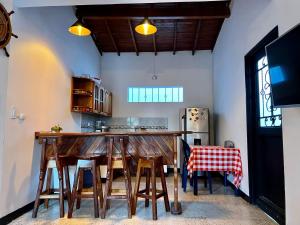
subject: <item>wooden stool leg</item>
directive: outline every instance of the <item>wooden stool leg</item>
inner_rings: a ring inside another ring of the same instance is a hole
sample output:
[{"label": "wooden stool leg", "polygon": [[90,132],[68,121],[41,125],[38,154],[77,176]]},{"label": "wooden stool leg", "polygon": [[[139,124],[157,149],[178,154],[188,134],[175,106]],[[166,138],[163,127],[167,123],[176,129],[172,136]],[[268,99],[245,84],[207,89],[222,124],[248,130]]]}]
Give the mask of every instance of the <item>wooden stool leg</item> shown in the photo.
[{"label": "wooden stool leg", "polygon": [[70,205],[68,209],[68,218],[72,218],[73,209],[75,200],[76,200],[77,194],[77,188],[79,177],[79,170],[81,169],[77,168],[76,168],[74,177],[74,181],[73,186],[71,200]]},{"label": "wooden stool leg", "polygon": [[63,218],[64,216],[64,185],[63,172],[62,167],[61,169],[59,165],[58,167],[59,185],[59,198],[60,214],[60,218]]},{"label": "wooden stool leg", "polygon": [[130,213],[132,217],[132,203],[133,199],[132,192],[132,187],[131,180],[130,171],[128,167],[127,166],[128,173],[127,171],[127,174],[128,188],[129,186],[128,191],[128,199],[129,197],[128,202],[129,200],[128,205],[129,208],[130,206]]},{"label": "wooden stool leg", "polygon": [[137,202],[137,194],[139,190],[141,175],[141,160],[139,160],[138,165],[136,177],[136,180],[134,192],[133,199],[132,213],[134,216],[136,212]]},{"label": "wooden stool leg", "polygon": [[71,191],[70,182],[69,169],[68,165],[64,167],[65,177],[66,190],[68,205],[68,207],[70,207],[71,197]]},{"label": "wooden stool leg", "polygon": [[38,187],[35,201],[34,206],[33,212],[32,214],[32,218],[36,218],[37,217],[38,207],[39,209],[40,196],[42,192],[43,188],[43,186],[45,178],[46,170],[47,162],[45,162],[46,165],[43,166],[40,171],[39,179],[39,183]]},{"label": "wooden stool leg", "polygon": [[47,162],[45,154],[46,150],[46,145],[47,141],[48,140],[44,139],[42,141],[42,147],[40,163],[40,168],[39,183],[37,191],[36,197],[32,214],[32,218],[36,218],[37,217],[38,207],[39,209],[40,197],[41,193],[42,193],[45,176],[47,170],[47,166],[48,160]]},{"label": "wooden stool leg", "polygon": [[[46,188],[46,192],[48,196],[51,192],[51,183],[52,173],[53,169],[52,168],[48,168],[47,173]],[[46,208],[50,207],[49,206],[49,199],[45,199],[44,202],[45,209]]]},{"label": "wooden stool leg", "polygon": [[157,220],[157,212],[156,195],[156,172],[155,168],[156,164],[153,160],[151,170],[151,180],[152,194],[151,192],[152,196],[152,210],[153,220]]},{"label": "wooden stool leg", "polygon": [[100,201],[100,210],[102,209],[103,205],[103,192],[102,187],[101,176],[100,167],[97,167],[97,183],[99,187],[98,188],[98,194]]},{"label": "wooden stool leg", "polygon": [[92,170],[93,176],[93,188],[94,204],[94,212],[95,218],[99,218],[99,210],[98,189],[98,185],[97,180],[98,182],[97,175],[98,177],[97,170],[96,160],[93,160]]},{"label": "wooden stool leg", "polygon": [[[113,177],[113,168],[110,174],[110,179],[111,183],[110,181],[108,191],[108,196],[111,196],[112,192],[112,182],[114,178]],[[110,199],[107,199],[107,209],[109,209],[111,204],[110,205],[111,201]]]},{"label": "wooden stool leg", "polygon": [[79,169],[79,175],[78,188],[76,202],[76,209],[79,209],[81,204],[81,197],[83,186],[84,174],[84,170],[80,168]]},{"label": "wooden stool leg", "polygon": [[108,198],[107,198],[110,192],[111,187],[112,183],[112,172],[113,172],[111,168],[107,168],[107,174],[105,187],[103,203],[103,206],[101,218],[104,219],[106,215],[106,213],[108,202]]},{"label": "wooden stool leg", "polygon": [[123,166],[123,172],[125,180],[126,193],[127,197],[128,209],[128,218],[132,218],[132,198],[131,194],[132,190],[131,185],[130,173],[127,164],[125,153],[124,139],[122,138],[120,138],[120,145],[122,158]]},{"label": "wooden stool leg", "polygon": [[164,174],[163,165],[160,166],[160,171],[161,179],[162,187],[164,194],[164,198],[165,208],[168,213],[170,211],[170,207],[169,202],[167,189],[166,182]]},{"label": "wooden stool leg", "polygon": [[128,170],[124,169],[125,181],[126,193],[127,197],[128,211],[128,218],[132,218],[132,198],[131,193],[132,191],[130,183],[131,183],[129,172]]},{"label": "wooden stool leg", "polygon": [[[150,172],[151,172],[149,168],[146,168],[146,190],[145,194],[148,195],[149,195],[150,189]],[[149,207],[149,199],[147,198],[145,198],[145,207]]]},{"label": "wooden stool leg", "polygon": [[107,205],[108,198],[107,200],[107,198],[109,194],[111,188],[112,182],[112,172],[113,174],[112,167],[112,160],[113,142],[113,138],[110,138],[110,140],[108,150],[108,160],[107,171],[106,182],[104,195],[103,204],[103,208],[101,216],[102,219],[104,219],[106,215]]}]

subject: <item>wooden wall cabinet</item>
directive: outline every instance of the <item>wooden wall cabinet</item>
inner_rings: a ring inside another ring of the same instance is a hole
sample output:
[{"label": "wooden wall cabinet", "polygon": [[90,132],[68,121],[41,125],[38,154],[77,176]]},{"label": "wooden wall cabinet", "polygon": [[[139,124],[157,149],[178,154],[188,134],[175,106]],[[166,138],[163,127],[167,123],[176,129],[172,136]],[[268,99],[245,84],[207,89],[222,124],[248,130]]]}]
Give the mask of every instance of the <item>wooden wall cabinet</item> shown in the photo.
[{"label": "wooden wall cabinet", "polygon": [[100,86],[99,82],[86,78],[81,78],[73,77],[72,80],[71,104],[71,112],[89,113],[101,115],[106,116],[112,116],[112,96],[111,92]]}]

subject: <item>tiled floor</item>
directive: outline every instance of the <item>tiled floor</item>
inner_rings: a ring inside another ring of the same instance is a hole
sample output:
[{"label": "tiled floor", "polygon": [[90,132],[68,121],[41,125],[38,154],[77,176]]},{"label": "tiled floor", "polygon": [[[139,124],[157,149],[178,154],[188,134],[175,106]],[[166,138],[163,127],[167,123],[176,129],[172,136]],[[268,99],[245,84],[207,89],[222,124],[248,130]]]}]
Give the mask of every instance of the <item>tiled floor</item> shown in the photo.
[{"label": "tiled floor", "polygon": [[[59,208],[56,201],[52,201],[48,210],[41,206],[36,220],[31,218],[31,211],[11,223],[14,225],[44,225],[48,224],[67,225],[71,225],[76,224],[85,225],[104,224],[102,225],[115,224],[140,224],[145,225],[149,224],[192,225],[198,224],[205,225],[267,225],[276,224],[265,214],[261,210],[254,206],[249,204],[240,197],[235,197],[230,187],[224,188],[218,178],[213,183],[213,195],[209,194],[207,189],[204,190],[203,183],[199,184],[199,195],[195,197],[189,188],[185,194],[180,187],[179,198],[182,204],[183,213],[176,216],[165,212],[163,200],[161,198],[158,203],[158,221],[152,221],[151,204],[149,208],[144,208],[144,203],[141,199],[138,203],[136,215],[131,219],[127,219],[127,206],[125,201],[112,201],[111,208],[107,214],[106,219],[97,219],[93,218],[93,200],[83,200],[81,208],[75,211],[72,219],[63,218],[59,219]],[[170,202],[173,201],[173,181],[172,177],[168,177],[167,179]],[[115,184],[119,187],[123,183],[119,179]]]}]

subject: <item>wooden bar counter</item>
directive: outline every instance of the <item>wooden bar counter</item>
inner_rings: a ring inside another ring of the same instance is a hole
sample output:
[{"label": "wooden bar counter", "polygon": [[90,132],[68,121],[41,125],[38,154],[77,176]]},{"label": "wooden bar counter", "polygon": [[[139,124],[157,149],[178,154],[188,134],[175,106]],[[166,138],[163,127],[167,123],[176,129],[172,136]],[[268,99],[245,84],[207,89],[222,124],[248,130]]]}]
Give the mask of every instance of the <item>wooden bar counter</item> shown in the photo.
[{"label": "wooden bar counter", "polygon": [[[114,137],[124,136],[125,143],[127,151],[134,160],[138,160],[139,154],[139,146],[150,143],[155,146],[155,149],[160,151],[164,158],[164,164],[174,166],[174,202],[172,205],[171,210],[172,214],[181,214],[182,210],[181,205],[178,199],[178,194],[177,147],[177,138],[183,134],[190,132],[172,131],[154,131],[152,132],[144,131],[138,132],[113,132],[91,133],[68,133],[36,132],[35,136],[39,141],[42,146],[41,169],[46,164],[48,159],[56,159],[57,166],[60,168],[58,157],[60,154],[75,155],[82,155],[94,153],[106,155],[107,151],[109,137]],[[116,142],[113,147],[119,149],[118,143]],[[59,173],[59,177],[63,175]]]}]

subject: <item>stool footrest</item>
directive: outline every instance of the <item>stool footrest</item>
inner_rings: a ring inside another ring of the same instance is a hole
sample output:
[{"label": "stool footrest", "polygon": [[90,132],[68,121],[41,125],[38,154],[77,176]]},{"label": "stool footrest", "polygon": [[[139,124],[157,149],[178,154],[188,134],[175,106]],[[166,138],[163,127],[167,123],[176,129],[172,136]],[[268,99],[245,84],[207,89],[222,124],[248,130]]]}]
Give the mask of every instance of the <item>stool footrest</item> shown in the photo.
[{"label": "stool footrest", "polygon": [[[139,192],[135,195],[138,197],[144,198],[147,199],[151,199],[152,197],[153,196],[149,194],[149,195],[142,193]],[[156,199],[157,199],[164,196],[165,194],[163,191],[161,192],[157,192],[156,196],[155,194]]]},{"label": "stool footrest", "polygon": [[108,198],[106,199],[127,199],[127,196],[125,195],[111,195],[106,197]]},{"label": "stool footrest", "polygon": [[[163,156],[157,156],[149,157],[140,157],[138,164],[137,175],[134,194],[133,201],[133,213],[136,213],[137,200],[139,197],[145,199],[145,207],[149,207],[149,200],[152,200],[152,216],[153,220],[157,220],[157,201],[160,197],[164,197],[165,208],[167,212],[170,211],[168,196],[167,187],[163,169]],[[141,178],[142,169],[146,169],[146,189],[139,190]],[[158,169],[160,176],[161,180],[162,190],[157,190],[156,180]],[[151,189],[150,187],[151,184]]]},{"label": "stool footrest", "polygon": [[41,196],[40,194],[40,199],[59,199],[59,194],[42,194]]}]

